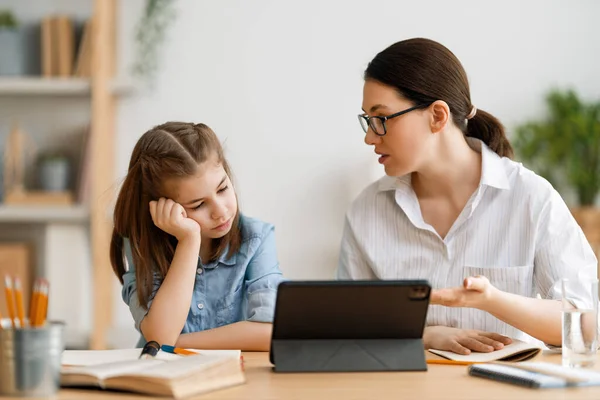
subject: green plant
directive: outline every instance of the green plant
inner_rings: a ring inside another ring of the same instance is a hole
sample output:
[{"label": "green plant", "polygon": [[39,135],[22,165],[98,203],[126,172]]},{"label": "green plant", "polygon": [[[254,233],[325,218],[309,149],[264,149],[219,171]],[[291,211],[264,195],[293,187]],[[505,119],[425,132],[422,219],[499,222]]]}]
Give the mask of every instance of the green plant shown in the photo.
[{"label": "green plant", "polygon": [[516,131],[516,139],[513,143],[517,153],[537,171],[555,186],[568,185],[574,189],[580,206],[589,206],[593,205],[600,190],[600,101],[594,102],[583,102],[573,90],[560,90],[556,89],[549,92],[546,99],[549,110],[549,115],[546,119],[530,122],[518,127]]},{"label": "green plant", "polygon": [[0,28],[4,28],[13,29],[17,27],[18,25],[17,21],[14,15],[11,11],[7,10],[0,10]]},{"label": "green plant", "polygon": [[159,56],[158,51],[165,38],[166,28],[175,20],[174,0],[146,0],[146,5],[142,16],[136,28],[135,40],[137,47],[137,57],[133,66],[133,73],[136,75],[149,81],[153,78],[158,68],[158,60]]}]

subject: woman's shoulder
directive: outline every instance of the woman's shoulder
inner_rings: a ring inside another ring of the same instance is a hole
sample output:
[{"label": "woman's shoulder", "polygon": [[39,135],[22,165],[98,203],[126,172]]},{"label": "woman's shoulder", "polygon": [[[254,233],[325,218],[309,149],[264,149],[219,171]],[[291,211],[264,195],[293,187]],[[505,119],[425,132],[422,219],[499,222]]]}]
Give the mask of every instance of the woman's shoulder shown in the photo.
[{"label": "woman's shoulder", "polygon": [[383,210],[379,201],[386,201],[390,198],[389,193],[406,185],[410,186],[410,180],[406,177],[396,177],[384,176],[365,187],[352,202],[346,215],[363,214],[367,211],[371,211],[375,212]]},{"label": "woman's shoulder", "polygon": [[240,213],[239,218],[239,223],[242,243],[255,239],[264,239],[270,232],[274,230],[274,225],[270,223],[260,220],[256,218],[250,217]]},{"label": "woman's shoulder", "polygon": [[507,158],[502,158],[503,163],[504,163],[511,186],[511,189],[518,193],[543,198],[547,198],[555,192],[553,185],[545,178],[534,171],[525,166],[521,163]]}]

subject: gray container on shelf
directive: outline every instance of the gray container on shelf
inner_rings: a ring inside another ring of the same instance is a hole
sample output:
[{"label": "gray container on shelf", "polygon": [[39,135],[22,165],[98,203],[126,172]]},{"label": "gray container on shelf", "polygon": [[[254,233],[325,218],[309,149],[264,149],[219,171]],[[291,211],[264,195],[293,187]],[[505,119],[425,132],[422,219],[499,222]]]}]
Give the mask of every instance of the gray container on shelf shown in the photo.
[{"label": "gray container on shelf", "polygon": [[4,75],[17,76],[26,74],[24,39],[22,30],[17,28],[6,28],[0,27],[0,75]]},{"label": "gray container on shelf", "polygon": [[39,166],[39,181],[41,189],[45,191],[65,191],[69,189],[70,169],[70,161],[66,158],[59,157],[57,158],[46,158],[41,160]]}]

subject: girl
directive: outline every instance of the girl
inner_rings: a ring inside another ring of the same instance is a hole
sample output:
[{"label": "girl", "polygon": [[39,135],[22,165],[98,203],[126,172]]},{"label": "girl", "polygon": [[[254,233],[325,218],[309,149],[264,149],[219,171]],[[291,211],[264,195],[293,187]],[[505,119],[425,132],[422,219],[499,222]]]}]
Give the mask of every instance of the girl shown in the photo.
[{"label": "girl", "polygon": [[141,137],[134,148],[127,175],[116,202],[111,249],[111,263],[115,273],[123,285],[122,294],[131,311],[137,329],[142,335],[139,345],[151,340],[183,348],[265,350],[269,348],[276,289],[282,278],[276,254],[273,226],[240,214],[229,167],[218,138],[207,125],[178,122],[169,122],[152,128]]},{"label": "girl", "polygon": [[[424,346],[466,354],[471,350],[490,352],[511,342],[510,337],[528,340],[536,339],[551,345],[561,345],[561,304],[560,279],[585,275],[595,277],[597,261],[582,232],[559,195],[547,181],[512,160],[512,148],[499,121],[490,114],[475,107],[471,101],[467,76],[459,60],[441,44],[425,39],[411,39],[396,43],[378,54],[366,68],[363,95],[363,114],[359,115],[367,144],[371,145],[388,175],[366,188],[353,204],[346,215],[338,272],[339,279],[428,279],[434,288],[424,336]],[[574,306],[583,305],[584,293],[568,293]]]}]

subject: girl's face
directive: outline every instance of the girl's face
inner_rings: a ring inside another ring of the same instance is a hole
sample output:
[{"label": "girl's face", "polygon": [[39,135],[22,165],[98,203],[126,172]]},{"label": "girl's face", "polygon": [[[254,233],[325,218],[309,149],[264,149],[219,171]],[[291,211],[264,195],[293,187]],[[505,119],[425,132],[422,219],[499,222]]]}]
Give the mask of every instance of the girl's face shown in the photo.
[{"label": "girl's face", "polygon": [[[365,137],[365,143],[374,146],[374,151],[378,155],[380,163],[384,165],[385,173],[390,176],[402,176],[418,170],[424,161],[429,150],[428,141],[432,139],[428,109],[424,109],[417,109],[391,119],[385,122],[387,133],[383,136],[377,136],[370,127]],[[416,106],[400,96],[394,88],[373,80],[367,80],[364,85],[363,94],[363,110],[366,116],[380,116],[384,117]]]},{"label": "girl's face", "polygon": [[166,180],[165,187],[167,196],[184,207],[188,218],[195,220],[200,226],[202,241],[223,237],[230,231],[237,209],[237,199],[231,182],[221,163],[213,158],[203,163],[199,164],[195,176]]}]

